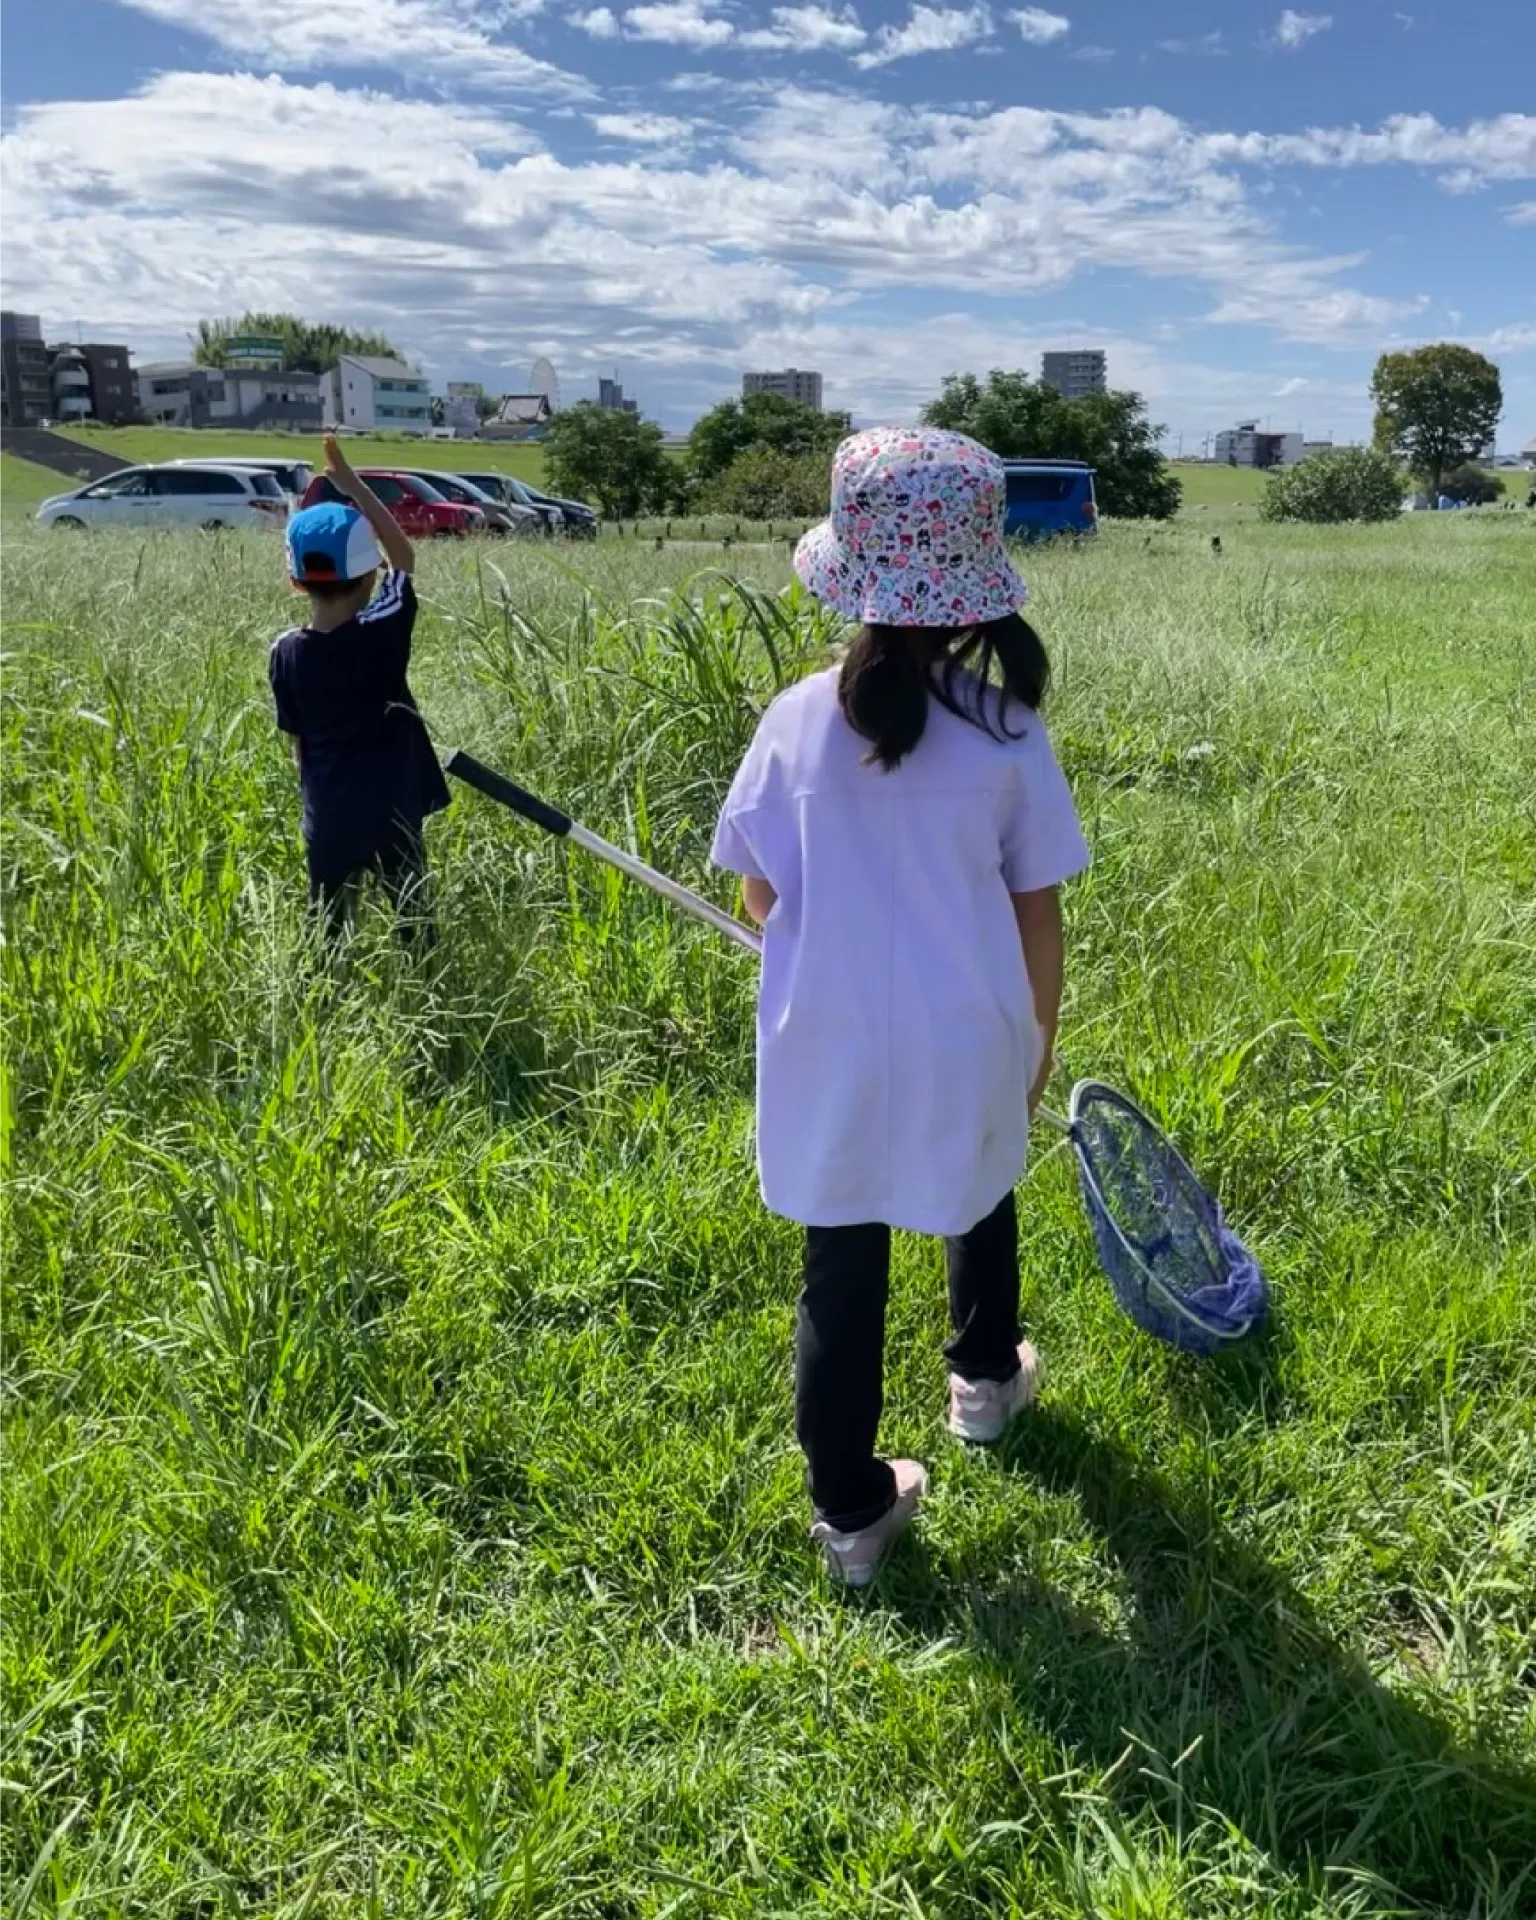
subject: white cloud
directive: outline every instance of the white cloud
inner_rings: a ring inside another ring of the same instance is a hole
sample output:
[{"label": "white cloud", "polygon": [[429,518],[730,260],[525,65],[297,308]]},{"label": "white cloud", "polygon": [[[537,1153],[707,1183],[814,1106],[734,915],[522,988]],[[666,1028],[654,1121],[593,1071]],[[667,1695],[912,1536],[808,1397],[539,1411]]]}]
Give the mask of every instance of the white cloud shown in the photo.
[{"label": "white cloud", "polygon": [[[1157,286],[1178,288],[1169,304],[1187,313],[1191,294],[1215,321],[1316,344],[1377,346],[1423,306],[1415,293],[1364,282],[1359,254],[1322,254],[1292,245],[1261,213],[1253,176],[1278,164],[1536,170],[1536,152],[1518,115],[1455,129],[1415,120],[1291,135],[1201,132],[1159,108],[1071,114],[1029,107],[941,112],[832,91],[733,82],[731,126],[634,111],[590,114],[597,131],[640,151],[577,163],[544,150],[537,135],[506,111],[234,74],[165,74],[127,99],[23,104],[3,140],[8,298],[27,310],[69,314],[148,353],[177,351],[198,316],[252,306],[325,312],[381,328],[436,369],[461,373],[470,355],[503,357],[510,310],[528,347],[590,371],[615,357],[665,376],[673,402],[747,357],[823,366],[855,405],[925,387],[947,366],[1017,364],[1036,338],[1011,322],[915,323],[905,293],[968,310],[1014,312],[1095,272],[1140,279],[1145,341],[1158,338]],[[1117,344],[1116,378],[1164,364]],[[1274,385],[1274,370],[1229,400],[1251,410]]]},{"label": "white cloud", "polygon": [[595,131],[606,138],[647,146],[669,145],[674,147],[688,144],[693,130],[688,121],[661,114],[637,112],[597,114],[589,116]]},{"label": "white cloud", "polygon": [[1293,51],[1302,47],[1307,41],[1331,28],[1334,20],[1330,14],[1310,14],[1287,8],[1282,11],[1272,33],[1272,44],[1282,49]]},{"label": "white cloud", "polygon": [[[287,72],[374,69],[424,73],[475,83],[478,87],[591,98],[591,84],[491,35],[471,12],[432,0],[328,0],[321,6],[306,0],[264,0],[252,6],[233,0],[123,0],[127,6],[177,27],[201,34],[230,51]],[[543,0],[507,7],[510,14],[536,12]]]},{"label": "white cloud", "polygon": [[1100,45],[1091,44],[1074,48],[1067,56],[1073,60],[1085,62],[1106,62],[1115,58],[1115,49]]},{"label": "white cloud", "polygon": [[1494,353],[1536,351],[1536,322],[1521,322],[1497,328],[1479,337],[1476,343],[1480,349]]},{"label": "white cloud", "polygon": [[1213,30],[1193,38],[1169,38],[1155,42],[1157,50],[1177,57],[1224,57],[1228,51],[1224,33],[1220,30]]},{"label": "white cloud", "polygon": [[606,6],[600,6],[581,12],[576,12],[569,16],[570,24],[594,38],[601,39],[611,39],[617,36],[619,29],[618,19],[613,10]]},{"label": "white cloud", "polygon": [[1066,35],[1070,30],[1070,19],[1034,6],[1030,6],[1010,13],[1008,17],[1018,28],[1025,41],[1036,44],[1048,44]]},{"label": "white cloud", "polygon": [[816,5],[774,6],[771,15],[773,26],[740,34],[739,44],[748,49],[789,50],[799,52],[850,51],[864,45],[868,37],[853,7],[847,5],[838,12]]},{"label": "white cloud", "polygon": [[629,35],[635,39],[704,49],[723,45],[733,39],[735,30],[731,22],[708,11],[709,0],[653,0],[653,3],[631,8],[624,14],[624,25]]},{"label": "white cloud", "polygon": [[870,69],[918,55],[951,51],[991,38],[994,23],[988,6],[983,3],[961,8],[913,4],[904,27],[881,26],[875,47],[854,57],[854,64],[861,69]]},{"label": "white cloud", "polygon": [[1289,164],[1333,168],[1396,164],[1453,170],[1441,177],[1460,189],[1498,179],[1536,178],[1536,115],[1510,113],[1471,123],[1461,129],[1447,128],[1430,114],[1392,115],[1375,132],[1355,128],[1312,128],[1300,134],[1215,134],[1205,137],[1204,146],[1214,160],[1263,165]]},{"label": "white cloud", "polygon": [[1521,225],[1529,225],[1536,224],[1536,200],[1532,200],[1513,204],[1504,210],[1504,218],[1512,224]]}]

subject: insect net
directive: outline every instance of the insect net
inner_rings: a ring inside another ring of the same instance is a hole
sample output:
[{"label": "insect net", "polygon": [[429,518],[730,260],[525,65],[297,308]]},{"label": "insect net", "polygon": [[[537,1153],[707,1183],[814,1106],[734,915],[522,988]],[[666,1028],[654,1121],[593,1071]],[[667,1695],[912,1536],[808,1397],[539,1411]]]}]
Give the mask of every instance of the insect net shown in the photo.
[{"label": "insect net", "polygon": [[1079,1184],[1102,1266],[1121,1307],[1142,1329],[1188,1351],[1209,1354],[1243,1337],[1265,1317],[1268,1305],[1267,1287],[1257,1260],[1225,1223],[1221,1209],[1163,1133],[1129,1099],[1102,1083],[1087,1081],[1074,1088],[1067,1130],[1075,1150]]}]

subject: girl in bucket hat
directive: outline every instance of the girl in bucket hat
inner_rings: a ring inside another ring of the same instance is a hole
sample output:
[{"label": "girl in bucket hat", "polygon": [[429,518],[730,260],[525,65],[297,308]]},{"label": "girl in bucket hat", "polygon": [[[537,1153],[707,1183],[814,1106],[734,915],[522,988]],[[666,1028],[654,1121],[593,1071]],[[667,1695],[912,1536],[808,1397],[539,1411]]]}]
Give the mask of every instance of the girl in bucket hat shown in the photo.
[{"label": "girl in bucket hat", "polygon": [[877,1456],[891,1228],[941,1235],[948,1243],[950,1430],[968,1441],[994,1441],[1034,1395],[1039,1361],[1020,1329],[1014,1186],[1025,1165],[1030,1118],[1050,1071],[1064,965],[1058,887],[1089,862],[1072,801],[1038,712],[1050,669],[1042,643],[1019,613],[1028,593],[1004,549],[1004,470],[995,455],[960,434],[923,428],[865,431],[843,442],[832,465],[832,516],[800,542],[795,570],[815,595],[859,627],[840,665],[789,688],[768,709],[723,806],[711,858],[742,877],[745,908],[765,929],[758,1016],[757,1144],[764,1203],[807,1229],[796,1343],[796,1434],[807,1457],[817,1540],[835,1577],[862,1587],[910,1519],[927,1483],[921,1464]]}]

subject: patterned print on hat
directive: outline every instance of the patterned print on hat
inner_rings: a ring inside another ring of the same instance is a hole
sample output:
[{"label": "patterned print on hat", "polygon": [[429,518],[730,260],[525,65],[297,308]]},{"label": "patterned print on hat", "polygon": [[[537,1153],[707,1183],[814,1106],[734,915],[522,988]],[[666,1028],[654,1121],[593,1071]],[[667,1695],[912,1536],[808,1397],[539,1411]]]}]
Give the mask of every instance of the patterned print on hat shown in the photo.
[{"label": "patterned print on hat", "polygon": [[1028,598],[1028,589],[1009,561],[1004,548],[1005,474],[1000,458],[965,435],[922,427],[873,429],[846,438],[833,458],[831,518],[804,535],[795,555],[795,571],[815,596],[854,621],[895,626],[964,627],[998,619],[1018,610]]}]

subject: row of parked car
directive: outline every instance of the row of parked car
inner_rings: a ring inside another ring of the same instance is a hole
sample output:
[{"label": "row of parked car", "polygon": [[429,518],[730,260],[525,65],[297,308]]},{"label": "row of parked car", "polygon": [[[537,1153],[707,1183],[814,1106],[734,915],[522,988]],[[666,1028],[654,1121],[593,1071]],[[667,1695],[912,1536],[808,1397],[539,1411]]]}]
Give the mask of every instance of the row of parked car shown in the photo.
[{"label": "row of parked car", "polygon": [[[302,459],[241,457],[204,460],[187,459],[122,469],[106,478],[44,501],[36,515],[37,523],[59,527],[189,525],[211,530],[280,525],[298,505],[336,496],[331,483]],[[359,473],[412,539],[474,535],[595,537],[599,516],[587,503],[555,497],[514,477],[489,471],[464,473],[363,467]]]}]

